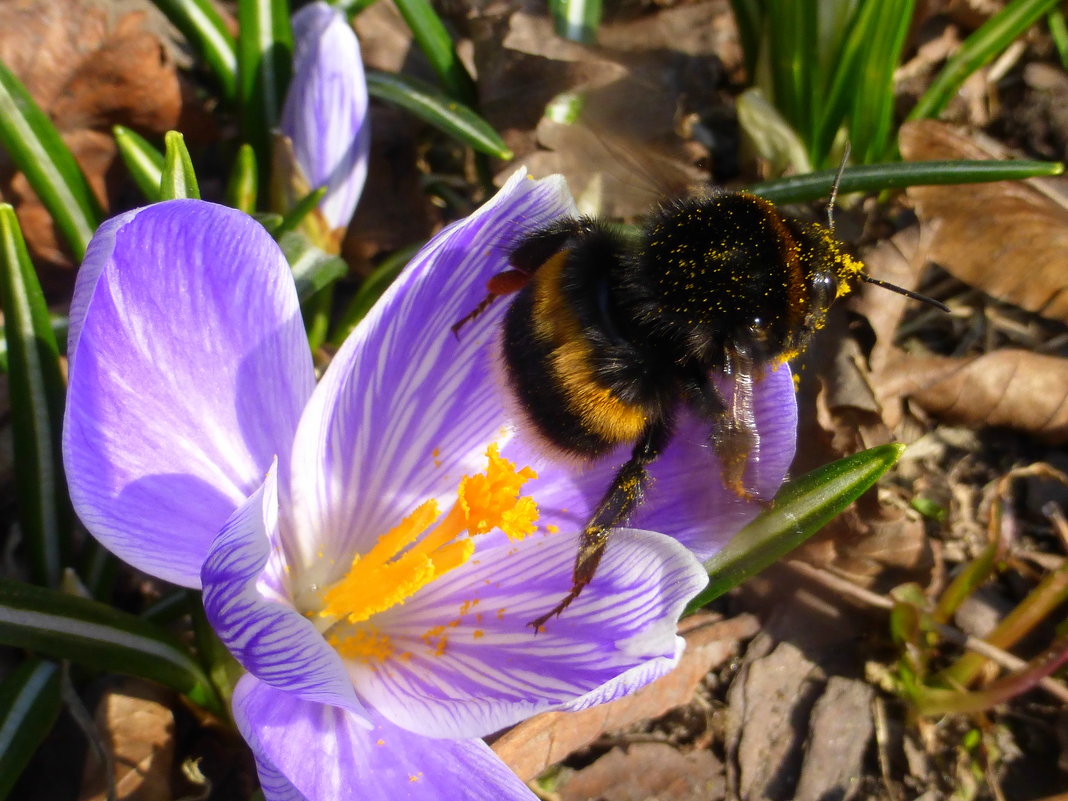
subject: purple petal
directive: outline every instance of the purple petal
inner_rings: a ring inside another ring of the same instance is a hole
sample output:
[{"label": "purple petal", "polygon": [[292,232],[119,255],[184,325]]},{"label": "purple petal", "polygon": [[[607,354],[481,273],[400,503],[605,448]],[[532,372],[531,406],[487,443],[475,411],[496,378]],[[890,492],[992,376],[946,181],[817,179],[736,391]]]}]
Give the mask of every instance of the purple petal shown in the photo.
[{"label": "purple petal", "polygon": [[[631,526],[666,533],[680,540],[703,562],[719,551],[727,541],[761,510],[761,504],[740,499],[722,484],[720,463],[710,444],[710,425],[685,410],[681,412],[673,440],[649,470],[652,479],[643,502],[630,519]],[[539,503],[543,523],[556,525],[565,530],[575,530],[586,524],[621,464],[629,458],[631,446],[624,446],[581,471],[572,464],[539,464],[540,455],[531,444],[520,436],[510,442],[503,453],[520,464],[535,464],[540,477],[527,486]],[[795,392],[789,367],[784,366],[767,374],[754,388],[754,412],[759,440],[758,458],[750,459],[745,482],[761,499],[770,500],[778,490],[792,461],[796,442],[797,413]],[[729,398],[729,385],[719,381],[720,388]]]},{"label": "purple petal", "polygon": [[292,141],[295,156],[312,190],[326,185],[328,190],[319,207],[332,228],[345,228],[351,219],[365,183],[370,137],[368,118],[368,97],[358,39],[342,13],[321,1],[303,7],[292,19],[295,46],[294,71],[282,113],[280,128]]},{"label": "purple petal", "polygon": [[534,801],[535,796],[481,740],[430,739],[396,727],[383,718],[375,718],[372,731],[358,725],[351,714],[339,708],[320,705],[288,695],[247,676],[241,679],[232,698],[235,721],[253,750],[261,769],[268,768],[261,776],[268,801],[288,801],[294,797],[285,793],[293,787],[309,801],[334,801],[345,798],[376,801]]},{"label": "purple petal", "polygon": [[87,248],[85,257],[77,272],[74,295],[71,301],[67,342],[68,362],[72,363],[84,322],[86,310],[95,288],[101,272],[109,262],[111,253],[115,246],[116,233],[143,210],[137,209],[117,216],[103,222],[94,234]]},{"label": "purple petal", "polygon": [[278,510],[275,474],[273,469],[263,484],[232,516],[213,544],[202,570],[204,608],[212,627],[237,660],[251,673],[266,684],[309,701],[333,705],[360,715],[366,714],[340,659],[311,622],[282,600],[264,598],[257,586],[276,538]]},{"label": "purple petal", "polygon": [[573,701],[613,680],[615,685],[602,693],[606,699],[633,690],[673,668],[683,643],[676,635],[676,623],[685,603],[707,584],[707,574],[689,552],[673,539],[649,532],[621,530],[614,534],[595,578],[568,608],[536,634],[528,623],[551,608],[570,588],[572,567],[578,547],[577,537],[537,535],[520,543],[508,543],[503,536],[489,548],[480,546],[473,560],[437,580],[404,604],[375,617],[375,624],[390,640],[394,653],[405,656],[353,673],[360,697],[397,725],[435,736],[469,737],[487,734],[549,708]]},{"label": "purple petal", "polygon": [[301,575],[299,580],[325,584],[338,577],[331,564],[347,568],[354,552],[362,551],[427,497],[453,498],[461,475],[484,469],[486,444],[499,435],[506,421],[491,355],[496,326],[508,302],[498,302],[455,336],[449,330],[486,296],[485,280],[506,267],[509,245],[524,233],[572,210],[570,198],[560,179],[530,180],[521,171],[489,202],[470,217],[445,229],[424,248],[345,343],[317,388],[301,421],[289,474],[300,555],[297,573],[318,562],[324,573]]},{"label": "purple petal", "polygon": [[152,205],[107,223],[90,247],[74,300],[75,325],[64,433],[65,468],[75,509],[91,533],[117,555],[145,572],[185,586],[199,587],[200,567],[214,536],[228,516],[260,482],[276,454],[285,459],[299,415],[313,387],[314,377],[290,270],[277,246],[257,222],[234,210],[199,201],[179,200]]}]

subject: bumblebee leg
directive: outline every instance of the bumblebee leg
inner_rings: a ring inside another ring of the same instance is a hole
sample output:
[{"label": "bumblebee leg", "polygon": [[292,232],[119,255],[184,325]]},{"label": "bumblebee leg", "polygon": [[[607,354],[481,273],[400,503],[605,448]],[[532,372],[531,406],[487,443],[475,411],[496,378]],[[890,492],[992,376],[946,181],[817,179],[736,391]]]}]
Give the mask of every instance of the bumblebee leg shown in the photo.
[{"label": "bumblebee leg", "polygon": [[724,486],[738,497],[746,500],[759,501],[745,485],[744,476],[751,454],[760,446],[753,410],[753,390],[754,374],[752,361],[743,353],[732,351],[729,355],[726,373],[733,383],[733,390],[728,403],[705,375],[695,378],[686,389],[692,407],[712,424],[712,445],[721,464],[721,475]]},{"label": "bumblebee leg", "polygon": [[530,281],[531,273],[518,269],[510,269],[492,276],[487,283],[487,296],[470,312],[454,324],[450,330],[458,339],[458,331],[466,324],[476,318],[486,310],[496,298],[519,291]]},{"label": "bumblebee leg", "polygon": [[552,610],[529,623],[538,631],[547,621],[567,608],[593,578],[606,548],[611,530],[621,524],[640,503],[649,478],[647,468],[660,454],[670,439],[672,428],[669,421],[661,419],[648,425],[633,449],[631,457],[619,470],[584,530],[573,571],[572,586],[568,594]]},{"label": "bumblebee leg", "polygon": [[722,464],[722,473],[724,485],[741,499],[756,500],[755,496],[744,486],[744,476],[750,456],[760,444],[753,409],[753,365],[746,355],[732,353],[731,358],[731,369],[729,374],[733,382],[733,390],[727,410],[714,430],[713,437],[714,446]]}]

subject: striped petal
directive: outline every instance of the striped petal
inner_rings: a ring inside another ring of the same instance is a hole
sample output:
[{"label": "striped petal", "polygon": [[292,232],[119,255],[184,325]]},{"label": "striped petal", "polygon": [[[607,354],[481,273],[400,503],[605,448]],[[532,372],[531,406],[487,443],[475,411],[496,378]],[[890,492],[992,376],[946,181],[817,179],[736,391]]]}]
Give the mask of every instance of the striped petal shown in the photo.
[{"label": "striped petal", "polygon": [[327,186],[327,192],[320,203],[320,209],[332,229],[345,228],[352,218],[366,179],[370,134],[368,122],[368,95],[358,40],[344,15],[324,2],[314,2],[293,15],[294,69],[279,125],[292,142],[294,154],[311,189]]},{"label": "striped petal", "polygon": [[239,683],[234,694],[233,709],[236,723],[256,755],[267,801],[291,801],[293,789],[309,801],[334,801],[348,797],[370,801],[535,801],[535,797],[481,740],[432,739],[398,728],[379,716],[373,719],[374,729],[365,729],[348,711],[295,698],[246,675]]},{"label": "striped petal", "polygon": [[468,218],[445,229],[424,248],[341,348],[315,392],[299,425],[289,477],[294,517],[292,526],[283,525],[284,536],[295,533],[296,543],[287,543],[299,581],[324,585],[337,578],[336,569],[347,567],[353,553],[363,550],[422,501],[435,496],[448,508],[461,476],[483,469],[486,444],[499,435],[506,421],[490,355],[496,325],[507,304],[497,303],[455,336],[449,330],[486,296],[485,280],[506,267],[509,245],[524,233],[571,210],[571,201],[561,180],[533,181],[520,172],[490,201]]},{"label": "striped petal", "polygon": [[693,556],[673,539],[649,532],[622,530],[613,535],[597,575],[568,609],[536,633],[528,624],[567,594],[578,542],[574,536],[540,534],[516,544],[501,538],[488,546],[480,546],[472,560],[425,588],[406,604],[375,617],[375,623],[398,657],[352,673],[360,696],[397,725],[432,736],[465,737],[485,735],[542,711],[574,700],[631,671],[627,680],[606,691],[605,697],[632,690],[672,669],[683,646],[676,634],[676,622],[686,602],[707,583],[707,576]]},{"label": "striped petal", "polygon": [[231,517],[213,544],[203,567],[204,607],[211,625],[232,654],[248,671],[266,684],[305,700],[336,706],[358,716],[365,714],[339,657],[310,622],[281,599],[264,597],[257,585],[269,557],[278,519],[275,471],[271,470],[265,481]]},{"label": "striped petal", "polygon": [[200,568],[213,538],[229,515],[260,482],[276,454],[286,458],[298,417],[313,387],[314,378],[290,270],[277,246],[257,222],[234,210],[200,201],[177,200],[149,206],[106,223],[92,242],[76,286],[69,385],[64,432],[65,467],[74,507],[90,532],[119,557],[148,573],[185,586],[199,587]]}]

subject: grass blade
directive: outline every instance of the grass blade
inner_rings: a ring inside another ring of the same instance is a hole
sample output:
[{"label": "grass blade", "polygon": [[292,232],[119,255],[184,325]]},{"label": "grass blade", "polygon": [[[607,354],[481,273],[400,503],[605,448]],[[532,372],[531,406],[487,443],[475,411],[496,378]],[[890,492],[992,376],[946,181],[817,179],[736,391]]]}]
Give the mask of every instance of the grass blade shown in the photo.
[{"label": "grass blade", "polygon": [[61,710],[60,671],[55,663],[37,659],[27,659],[0,684],[0,799],[6,798],[23,770],[54,724]]},{"label": "grass blade", "polygon": [[115,125],[112,130],[121,158],[144,197],[150,202],[160,201],[160,191],[162,175],[165,160],[163,155],[145,139],[130,129],[120,125]]},{"label": "grass blade", "polygon": [[165,631],[146,621],[98,602],[7,579],[0,579],[0,643],[70,660],[93,669],[147,678],[179,691],[201,706],[225,717],[226,712],[215,690],[196,661],[180,643]]},{"label": "grass blade", "polygon": [[258,195],[258,177],[256,157],[255,152],[249,144],[243,143],[239,148],[226,190],[227,204],[244,212],[251,215],[255,212]]},{"label": "grass blade", "polygon": [[951,57],[909,114],[908,119],[936,117],[946,106],[969,75],[991,60],[1021,34],[1057,5],[1058,0],[1013,0],[966,39],[958,51]]},{"label": "grass blade", "polygon": [[0,203],[0,298],[2,302],[8,358],[9,387],[15,457],[15,479],[19,521],[29,549],[34,580],[53,587],[59,583],[68,553],[71,515],[62,465],[60,436],[65,392],[59,364],[59,353],[42,291],[25,246],[13,207]]},{"label": "grass blade", "polygon": [[474,106],[476,95],[474,84],[458,56],[453,43],[442,21],[427,0],[395,0],[395,4],[412,33],[416,44],[425,55],[438,78],[451,96],[470,106]]},{"label": "grass blade", "polygon": [[[919,185],[949,185],[1023,179],[1059,175],[1065,170],[1062,163],[1022,160],[960,160],[954,161],[894,162],[851,167],[844,170],[839,188],[840,195],[858,192],[868,193]],[[811,201],[828,197],[837,169],[830,169],[752,184],[747,189],[776,203],[794,203]]]},{"label": "grass blade", "polygon": [[160,200],[182,199],[187,198],[200,199],[199,187],[192,161],[184,142],[184,137],[178,131],[168,131],[165,135],[165,154],[159,194]]},{"label": "grass blade", "polygon": [[222,18],[209,0],[152,0],[155,4],[183,35],[193,48],[210,67],[222,91],[223,99],[232,103],[236,97],[237,77],[237,66],[236,43]]},{"label": "grass blade", "polygon": [[[66,351],[66,342],[69,325],[69,317],[61,315],[50,315],[50,323],[56,342],[58,351],[62,353]],[[5,327],[0,325],[0,372],[8,372],[8,353]]]},{"label": "grass blade", "polygon": [[237,42],[238,52],[239,102],[242,132],[245,139],[254,148],[258,162],[264,169],[270,162],[270,132],[277,127],[292,71],[293,38],[288,11],[288,3],[284,0],[238,0],[239,33]]},{"label": "grass blade", "polygon": [[49,118],[37,105],[21,83],[4,65],[0,65],[0,143],[23,173],[51,216],[77,261],[83,258],[87,245],[102,217],[102,211],[82,171]]},{"label": "grass blade", "polygon": [[431,85],[410,77],[369,70],[366,76],[369,95],[403,108],[442,131],[480,152],[505,160],[511,159],[513,155],[497,132],[483,119],[470,108],[450,98]]},{"label": "grass blade", "polygon": [[868,489],[898,460],[905,446],[898,444],[889,444],[870,449],[817,469],[784,485],[776,497],[771,507],[762,513],[733,538],[721,552],[704,564],[711,578],[707,588],[689,603],[688,610],[692,611],[717,598],[788,553],[818,531]]}]

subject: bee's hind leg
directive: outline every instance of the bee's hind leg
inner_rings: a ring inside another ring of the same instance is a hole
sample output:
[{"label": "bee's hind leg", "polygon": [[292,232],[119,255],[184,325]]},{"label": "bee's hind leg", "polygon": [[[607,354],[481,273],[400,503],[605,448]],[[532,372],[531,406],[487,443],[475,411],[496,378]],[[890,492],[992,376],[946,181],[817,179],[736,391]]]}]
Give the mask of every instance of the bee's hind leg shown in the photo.
[{"label": "bee's hind leg", "polygon": [[606,548],[611,530],[624,523],[633,510],[640,504],[649,481],[647,468],[660,454],[670,439],[672,428],[670,420],[660,419],[649,423],[639,438],[628,461],[620,468],[583,531],[573,571],[572,587],[567,595],[550,611],[532,621],[530,625],[538,630],[549,620],[566,609],[592,580]]}]

